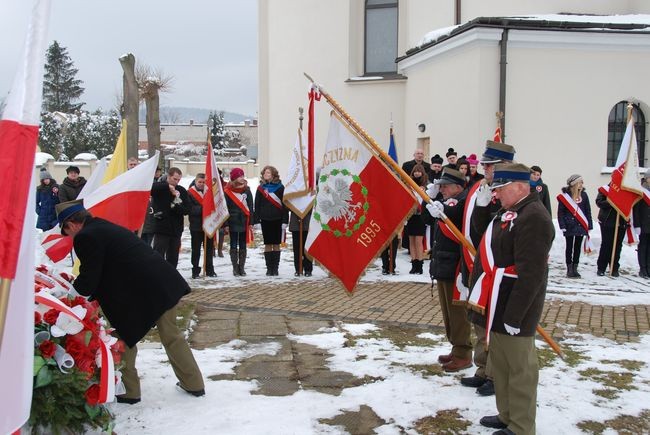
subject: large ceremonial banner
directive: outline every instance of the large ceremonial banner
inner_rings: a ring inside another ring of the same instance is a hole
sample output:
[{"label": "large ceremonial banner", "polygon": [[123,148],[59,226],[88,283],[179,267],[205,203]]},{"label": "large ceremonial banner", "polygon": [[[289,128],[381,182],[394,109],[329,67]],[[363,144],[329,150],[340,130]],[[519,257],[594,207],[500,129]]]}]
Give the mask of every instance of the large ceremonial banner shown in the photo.
[{"label": "large ceremonial banner", "polygon": [[643,197],[643,193],[639,178],[639,168],[637,150],[637,143],[634,126],[634,121],[631,117],[628,122],[625,134],[621,144],[614,171],[612,173],[607,200],[627,221],[630,218],[634,204]]},{"label": "large ceremonial banner", "polygon": [[286,206],[301,219],[305,217],[312,207],[315,199],[315,195],[309,188],[309,182],[308,169],[309,165],[307,156],[306,143],[302,130],[298,130],[297,138],[296,139],[287,172],[283,201]]},{"label": "large ceremonial banner", "polygon": [[215,233],[229,217],[225,196],[214,154],[212,144],[208,136],[208,141],[205,172],[206,176],[206,192],[203,198],[202,209],[202,217],[203,219],[202,228],[209,238],[213,237]]},{"label": "large ceremonial banner", "polygon": [[[25,49],[0,122],[0,167],[6,188],[0,199],[0,219],[1,223],[0,242],[0,381],[0,433],[13,433],[29,419],[32,396],[34,342],[34,293],[35,201],[34,160],[37,147],[42,92],[43,68],[47,43],[47,32],[50,10],[50,0],[35,0],[25,44]],[[13,41],[2,41],[9,45]]]},{"label": "large ceremonial banner", "polygon": [[348,291],[352,292],[365,268],[386,245],[417,204],[413,194],[371,150],[362,138],[352,131],[336,113],[332,113],[324,157],[319,179],[318,190],[306,245],[307,252],[338,278]]}]

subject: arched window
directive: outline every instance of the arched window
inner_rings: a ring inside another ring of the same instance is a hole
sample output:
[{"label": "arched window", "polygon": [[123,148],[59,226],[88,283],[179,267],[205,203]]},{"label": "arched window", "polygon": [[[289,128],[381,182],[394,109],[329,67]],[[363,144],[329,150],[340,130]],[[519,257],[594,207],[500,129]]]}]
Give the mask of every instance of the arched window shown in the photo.
[{"label": "arched window", "polygon": [[[607,162],[607,166],[612,167],[615,165],[623,137],[625,133],[627,122],[627,101],[621,101],[614,106],[609,115],[608,122]],[[645,144],[646,140],[645,129],[645,116],[638,104],[633,104],[632,114],[635,120],[635,131],[637,140],[639,164],[641,168],[646,166],[645,157]]]},{"label": "arched window", "polygon": [[384,73],[395,73],[397,67],[395,60],[397,56],[398,30],[398,0],[366,0],[365,11],[365,75],[379,74]]}]

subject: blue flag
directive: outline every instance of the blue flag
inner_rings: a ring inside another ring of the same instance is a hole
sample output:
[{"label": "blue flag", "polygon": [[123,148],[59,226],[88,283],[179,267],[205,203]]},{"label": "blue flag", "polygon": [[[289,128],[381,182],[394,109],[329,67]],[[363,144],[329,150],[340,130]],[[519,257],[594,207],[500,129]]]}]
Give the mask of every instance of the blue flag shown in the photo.
[{"label": "blue flag", "polygon": [[395,143],[392,128],[390,130],[390,143],[388,153],[389,156],[397,163],[398,161]]}]

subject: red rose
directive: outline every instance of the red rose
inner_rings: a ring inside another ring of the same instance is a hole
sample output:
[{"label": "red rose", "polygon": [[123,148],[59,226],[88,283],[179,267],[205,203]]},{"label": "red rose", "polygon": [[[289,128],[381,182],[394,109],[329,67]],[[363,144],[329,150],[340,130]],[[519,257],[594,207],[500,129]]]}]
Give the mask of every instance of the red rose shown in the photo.
[{"label": "red rose", "polygon": [[85,398],[88,405],[93,406],[97,405],[99,400],[99,395],[100,389],[98,384],[93,384],[86,390],[85,394]]},{"label": "red rose", "polygon": [[45,358],[48,359],[54,356],[56,350],[56,346],[55,343],[49,340],[44,340],[39,346],[39,350],[41,351],[41,355]]},{"label": "red rose", "polygon": [[95,366],[95,355],[84,343],[70,337],[66,340],[65,349],[73,358],[78,369],[90,375],[94,374]]},{"label": "red rose", "polygon": [[85,307],[85,306],[87,303],[87,299],[83,297],[79,296],[77,296],[73,299],[72,304],[72,306],[76,306],[81,305]]},{"label": "red rose", "polygon": [[45,313],[43,317],[45,321],[46,322],[51,325],[55,324],[57,320],[60,312],[54,309],[50,309]]},{"label": "red rose", "polygon": [[42,323],[42,319],[43,321],[41,314],[39,312],[35,311],[34,314],[35,320],[34,318],[35,325]]}]

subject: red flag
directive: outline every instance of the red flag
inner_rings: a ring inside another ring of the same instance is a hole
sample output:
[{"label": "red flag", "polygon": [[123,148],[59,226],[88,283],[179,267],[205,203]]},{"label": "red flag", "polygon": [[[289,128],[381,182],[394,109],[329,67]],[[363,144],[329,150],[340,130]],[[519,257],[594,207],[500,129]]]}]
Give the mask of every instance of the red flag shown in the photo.
[{"label": "red flag", "polygon": [[0,166],[6,185],[10,186],[0,197],[0,247],[0,276],[4,282],[11,280],[11,287],[0,289],[3,304],[7,303],[5,312],[0,312],[0,383],[2,390],[0,397],[0,433],[12,433],[23,425],[29,417],[32,394],[33,368],[34,264],[35,223],[34,219],[35,193],[33,176],[39,124],[42,90],[42,84],[50,4],[49,0],[43,0],[35,3],[32,13],[23,57],[8,98],[0,125]]},{"label": "red flag", "polygon": [[203,197],[202,204],[203,229],[208,237],[213,237],[215,233],[221,226],[229,216],[223,188],[216,163],[210,138],[208,136],[208,141],[205,172],[206,176],[206,191]]},{"label": "red flag", "polygon": [[632,117],[628,122],[625,134],[622,141],[614,171],[613,170],[607,198],[608,202],[621,214],[624,219],[629,220],[634,204],[638,201],[643,198],[643,193],[639,178],[639,171],[637,149],[637,143],[634,126],[634,121]]},{"label": "red flag", "polygon": [[373,154],[362,139],[350,130],[334,112],[331,116],[326,148],[319,180],[318,191],[310,223],[306,247],[307,252],[338,278],[348,291],[352,292],[365,268],[386,245],[416,205],[417,201],[410,190]]},{"label": "red flag", "polygon": [[501,125],[500,118],[498,118],[497,123],[497,127],[496,127],[493,139],[494,142],[502,143],[501,132]]},{"label": "red flag", "polygon": [[316,87],[312,85],[309,91],[308,126],[308,149],[307,153],[308,167],[307,174],[308,172],[308,187],[310,190],[314,189],[315,184],[314,179],[314,146],[315,148],[314,139],[314,101],[320,101],[321,96],[320,93]]}]

